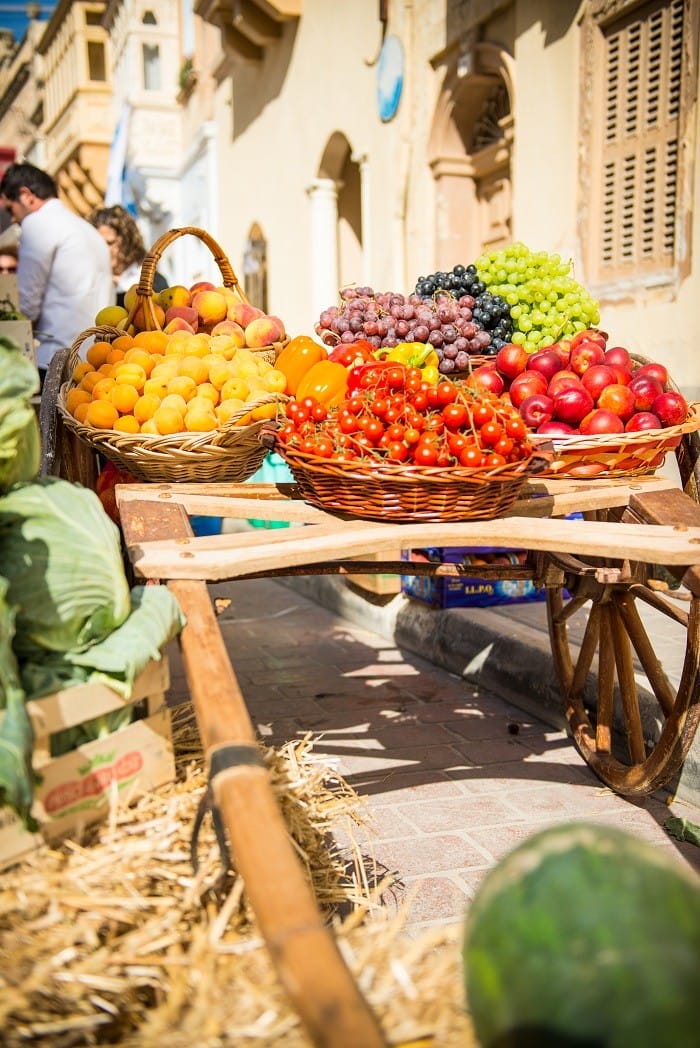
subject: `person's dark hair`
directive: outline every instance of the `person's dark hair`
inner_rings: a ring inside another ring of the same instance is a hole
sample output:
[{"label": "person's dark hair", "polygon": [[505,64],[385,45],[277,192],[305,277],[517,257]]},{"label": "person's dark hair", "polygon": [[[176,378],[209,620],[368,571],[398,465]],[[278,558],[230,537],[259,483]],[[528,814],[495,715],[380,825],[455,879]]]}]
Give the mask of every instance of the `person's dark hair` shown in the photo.
[{"label": "person's dark hair", "polygon": [[4,196],[13,201],[18,201],[22,187],[26,187],[38,198],[44,200],[59,196],[55,180],[46,172],[29,163],[11,164],[6,170],[0,183],[0,195]]},{"label": "person's dark hair", "polygon": [[147,253],[139,227],[130,213],[120,205],[95,209],[88,217],[88,221],[95,227],[106,226],[112,229],[118,239],[118,252],[120,264],[123,270],[135,263],[141,264]]}]

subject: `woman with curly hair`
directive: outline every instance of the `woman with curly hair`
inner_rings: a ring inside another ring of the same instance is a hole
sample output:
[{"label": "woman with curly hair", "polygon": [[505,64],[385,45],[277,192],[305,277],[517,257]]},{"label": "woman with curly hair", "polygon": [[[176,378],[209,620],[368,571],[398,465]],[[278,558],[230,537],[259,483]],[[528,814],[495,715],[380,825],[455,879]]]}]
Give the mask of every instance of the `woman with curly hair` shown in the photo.
[{"label": "woman with curly hair", "polygon": [[[142,264],[147,252],[137,223],[127,210],[118,205],[96,209],[88,216],[88,220],[99,232],[109,247],[112,266],[113,279],[117,295],[117,305],[123,305],[126,291],[139,280]],[[156,272],[153,283],[153,290],[157,292],[168,286],[168,282],[160,273]]]}]

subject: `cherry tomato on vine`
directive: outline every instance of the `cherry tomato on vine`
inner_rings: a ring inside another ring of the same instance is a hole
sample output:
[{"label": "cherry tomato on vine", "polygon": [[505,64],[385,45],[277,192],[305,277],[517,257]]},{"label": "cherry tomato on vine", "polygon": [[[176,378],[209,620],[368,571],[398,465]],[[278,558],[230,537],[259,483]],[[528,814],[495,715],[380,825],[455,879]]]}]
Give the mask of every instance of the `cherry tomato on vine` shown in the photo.
[{"label": "cherry tomato on vine", "polygon": [[507,436],[502,436],[493,446],[493,451],[504,456],[507,460],[513,452],[515,445],[513,439]]},{"label": "cherry tomato on vine", "polygon": [[525,423],[520,416],[512,416],[507,419],[505,423],[505,431],[507,435],[515,440],[522,440],[526,439],[528,431]]},{"label": "cherry tomato on vine", "polygon": [[409,452],[408,446],[402,441],[398,440],[394,440],[389,443],[387,450],[387,456],[391,461],[404,462],[408,458]]},{"label": "cherry tomato on vine", "polygon": [[357,432],[359,429],[359,422],[357,416],[349,411],[341,411],[337,417],[337,425],[342,434],[351,434]]},{"label": "cherry tomato on vine", "polygon": [[320,434],[316,437],[315,446],[315,454],[320,457],[329,458],[334,456],[335,449],[333,440],[328,436]]},{"label": "cherry tomato on vine", "polygon": [[406,430],[405,424],[397,423],[393,423],[386,428],[386,437],[391,441],[403,441]]},{"label": "cherry tomato on vine", "polygon": [[475,445],[470,445],[463,450],[459,456],[460,465],[466,468],[480,468],[482,464],[483,454]]},{"label": "cherry tomato on vine", "polygon": [[503,429],[498,422],[494,420],[486,423],[480,427],[480,436],[482,445],[494,446],[503,436]]},{"label": "cherry tomato on vine", "polygon": [[421,388],[411,396],[410,401],[413,408],[418,412],[425,412],[428,407],[428,392]]},{"label": "cherry tomato on vine", "polygon": [[327,407],[319,402],[317,402],[310,408],[310,418],[315,422],[322,422],[327,418],[328,414]]},{"label": "cherry tomato on vine", "polygon": [[287,417],[293,421],[297,427],[309,418],[309,412],[308,408],[298,401],[292,400],[287,404],[285,409]]},{"label": "cherry tomato on vine", "polygon": [[494,410],[490,405],[482,401],[479,401],[472,406],[472,415],[474,424],[479,428],[490,421],[494,418]]},{"label": "cherry tomato on vine", "polygon": [[456,430],[466,425],[468,421],[468,412],[466,407],[460,403],[452,402],[445,405],[442,410],[441,416],[446,426],[450,429]]},{"label": "cherry tomato on vine", "polygon": [[363,434],[374,444],[378,444],[384,434],[385,428],[381,420],[370,415],[365,415],[359,421]]},{"label": "cherry tomato on vine", "polygon": [[398,365],[395,367],[388,368],[386,372],[386,383],[389,389],[394,390],[403,389],[405,385],[406,374],[406,370],[402,365]]},{"label": "cherry tomato on vine", "polygon": [[414,448],[412,455],[413,460],[416,465],[425,466],[435,466],[438,456],[438,450],[436,445],[430,442],[420,441]]},{"label": "cherry tomato on vine", "polygon": [[434,387],[437,398],[438,405],[446,405],[454,402],[457,397],[457,387],[451,382],[447,380],[439,381],[438,386]]},{"label": "cherry tomato on vine", "polygon": [[404,433],[403,440],[409,445],[415,445],[419,442],[421,435],[421,431],[413,426],[408,426]]},{"label": "cherry tomato on vine", "polygon": [[502,455],[492,452],[486,455],[485,467],[489,469],[494,469],[506,465],[506,460]]}]

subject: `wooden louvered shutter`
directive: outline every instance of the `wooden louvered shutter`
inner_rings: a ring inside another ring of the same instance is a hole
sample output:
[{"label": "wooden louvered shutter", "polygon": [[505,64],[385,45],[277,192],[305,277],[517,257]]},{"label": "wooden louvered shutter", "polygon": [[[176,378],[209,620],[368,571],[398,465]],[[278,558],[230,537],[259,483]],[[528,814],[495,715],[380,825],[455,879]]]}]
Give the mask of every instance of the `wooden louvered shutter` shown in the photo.
[{"label": "wooden louvered shutter", "polygon": [[602,28],[602,66],[601,89],[604,95],[599,113],[600,123],[600,163],[598,248],[595,263],[598,280],[607,282],[671,269],[674,263],[679,182],[678,164],[684,12],[683,0],[669,0],[636,7],[631,13]]}]

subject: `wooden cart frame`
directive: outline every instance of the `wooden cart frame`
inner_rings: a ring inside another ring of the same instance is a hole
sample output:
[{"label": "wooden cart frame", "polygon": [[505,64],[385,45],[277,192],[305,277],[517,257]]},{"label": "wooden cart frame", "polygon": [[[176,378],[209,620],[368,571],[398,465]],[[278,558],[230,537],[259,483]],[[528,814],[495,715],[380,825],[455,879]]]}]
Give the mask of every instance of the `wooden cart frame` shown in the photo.
[{"label": "wooden cart frame", "polygon": [[[698,437],[686,435],[677,453],[681,483],[655,476],[613,480],[532,479],[508,514],[492,521],[451,524],[387,524],[335,517],[302,502],[294,485],[138,484],[117,487],[125,549],[135,578],[169,585],[188,619],[180,638],[186,676],[208,765],[214,804],[221,816],[239,869],[281,980],[315,1044],[352,1048],[385,1044],[380,1028],[353,980],[316,905],[289,839],[259,754],[257,739],[212,607],[208,583],[244,578],[323,573],[451,573],[456,566],[388,560],[398,549],[459,546],[504,546],[528,550],[525,575],[547,590],[546,609],[554,663],[572,736],[580,752],[602,781],[627,797],[647,794],[671,779],[687,755],[700,719],[700,508],[698,504]],[[670,683],[639,609],[642,604],[685,634],[685,656],[678,686]],[[50,420],[43,469],[87,482],[94,464]],[[190,523],[190,515],[275,521],[304,526],[237,531],[195,538]],[[648,584],[659,567],[684,587],[685,605]],[[523,567],[470,568],[469,575],[523,578]],[[573,646],[566,629],[574,614],[588,612],[582,644]],[[640,672],[655,711],[644,710],[639,682]],[[572,512],[582,512],[584,520],[565,519]],[[595,695],[588,686],[595,665]]]}]

